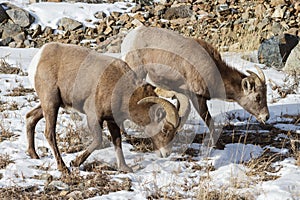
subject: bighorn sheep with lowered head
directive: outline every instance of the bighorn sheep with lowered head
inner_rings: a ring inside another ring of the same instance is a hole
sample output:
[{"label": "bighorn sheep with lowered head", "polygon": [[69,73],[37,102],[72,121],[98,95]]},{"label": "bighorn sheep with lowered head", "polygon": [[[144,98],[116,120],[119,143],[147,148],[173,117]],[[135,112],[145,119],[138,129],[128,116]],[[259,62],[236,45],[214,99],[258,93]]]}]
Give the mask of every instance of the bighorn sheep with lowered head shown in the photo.
[{"label": "bighorn sheep with lowered head", "polygon": [[198,113],[210,128],[213,132],[213,122],[211,122],[211,116],[208,110],[207,101],[213,98],[234,101],[240,105],[247,111],[256,117],[257,120],[263,123],[269,119],[269,111],[267,105],[265,77],[261,69],[257,67],[258,75],[250,71],[246,71],[251,75],[246,75],[227,65],[222,59],[217,50],[207,43],[202,40],[193,39],[184,37],[172,31],[165,29],[141,26],[130,32],[125,38],[121,47],[121,51],[123,58],[132,69],[139,67],[143,69],[139,75],[142,78],[148,78],[158,87],[179,92],[188,95],[192,102]]},{"label": "bighorn sheep with lowered head", "polygon": [[154,145],[161,155],[165,157],[170,153],[170,149],[167,148],[167,144],[172,140],[179,125],[180,118],[174,105],[168,101],[158,97],[154,91],[154,87],[148,84],[144,84],[136,78],[135,72],[129,68],[125,62],[119,59],[100,54],[94,51],[79,46],[56,43],[50,43],[43,46],[34,57],[29,68],[29,76],[40,99],[40,104],[26,115],[28,146],[27,151],[32,158],[39,158],[35,150],[34,139],[34,133],[36,125],[41,118],[45,117],[46,122],[45,133],[46,138],[52,149],[57,162],[58,169],[62,171],[68,170],[61,156],[57,146],[55,129],[59,107],[70,107],[86,114],[89,128],[92,133],[94,138],[90,146],[72,162],[72,166],[78,166],[83,163],[92,152],[101,147],[103,122],[106,121],[112,138],[116,153],[118,168],[122,171],[133,171],[125,162],[122,150],[120,130],[119,126],[125,119],[130,119],[136,123],[145,127],[145,134],[152,138]]}]

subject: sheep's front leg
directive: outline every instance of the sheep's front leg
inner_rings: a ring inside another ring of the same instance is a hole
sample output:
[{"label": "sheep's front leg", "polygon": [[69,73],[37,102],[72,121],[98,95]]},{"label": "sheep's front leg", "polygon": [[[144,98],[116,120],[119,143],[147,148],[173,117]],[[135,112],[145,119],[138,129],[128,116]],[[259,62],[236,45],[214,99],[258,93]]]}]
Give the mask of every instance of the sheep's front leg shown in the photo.
[{"label": "sheep's front leg", "polygon": [[35,129],[36,125],[39,121],[39,120],[43,118],[43,111],[40,104],[32,110],[26,114],[26,129],[28,145],[27,152],[31,158],[38,159],[39,159],[39,157],[35,150],[34,137]]},{"label": "sheep's front leg", "polygon": [[122,149],[122,143],[120,129],[116,123],[109,121],[111,122],[107,122],[108,128],[111,134],[113,143],[115,148],[116,155],[118,168],[120,171],[129,172],[133,172],[133,170],[127,165],[125,161],[124,156]]},{"label": "sheep's front leg", "polygon": [[194,106],[200,116],[205,122],[207,126],[209,129],[209,134],[205,136],[203,143],[205,147],[214,147],[216,144],[220,135],[220,131],[215,129],[214,122],[208,110],[207,101],[207,99],[201,96],[197,96],[197,100],[195,101],[194,99],[193,104]]},{"label": "sheep's front leg", "polygon": [[95,114],[89,114],[91,115],[87,115],[88,126],[93,136],[93,140],[91,144],[88,147],[86,151],[76,157],[76,159],[71,162],[71,165],[75,167],[79,167],[91,154],[91,153],[97,149],[101,149],[102,147],[102,129],[98,120],[97,121],[97,116],[93,115]]}]

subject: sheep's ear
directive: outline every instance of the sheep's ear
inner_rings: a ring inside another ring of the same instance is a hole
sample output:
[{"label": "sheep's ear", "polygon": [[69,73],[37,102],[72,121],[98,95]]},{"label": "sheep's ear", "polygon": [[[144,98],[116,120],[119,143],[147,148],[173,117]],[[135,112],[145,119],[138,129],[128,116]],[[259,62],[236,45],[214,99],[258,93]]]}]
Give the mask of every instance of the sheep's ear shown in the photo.
[{"label": "sheep's ear", "polygon": [[159,122],[163,120],[165,118],[166,114],[165,110],[160,106],[156,106],[158,107],[155,109],[154,121],[158,123]]},{"label": "sheep's ear", "polygon": [[242,88],[245,94],[248,94],[252,92],[253,90],[254,92],[255,86],[251,81],[251,78],[250,80],[247,76],[247,78],[244,78],[241,83]]},{"label": "sheep's ear", "polygon": [[161,106],[156,104],[156,105],[151,106],[150,110],[149,111],[149,117],[150,115],[151,122],[159,123],[161,121],[165,118],[166,114],[165,110]]}]

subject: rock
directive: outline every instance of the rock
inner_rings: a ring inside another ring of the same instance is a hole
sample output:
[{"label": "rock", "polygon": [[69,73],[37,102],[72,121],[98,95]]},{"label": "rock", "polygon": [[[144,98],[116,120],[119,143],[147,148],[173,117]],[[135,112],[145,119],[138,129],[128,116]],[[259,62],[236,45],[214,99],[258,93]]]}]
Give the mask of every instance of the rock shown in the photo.
[{"label": "rock", "polygon": [[167,10],[164,16],[164,18],[169,20],[179,18],[188,18],[192,17],[193,13],[193,12],[190,8],[190,6],[182,5],[177,7],[172,7]]},{"label": "rock", "polygon": [[10,42],[8,46],[11,48],[16,48],[17,44],[16,42]]},{"label": "rock", "polygon": [[69,184],[68,186],[66,183],[65,183],[61,181],[57,181],[55,180],[51,182],[47,185],[52,188],[53,187],[60,191],[66,191],[70,190]]},{"label": "rock", "polygon": [[35,47],[34,44],[35,43],[32,43],[28,40],[24,40],[24,42],[23,42],[25,47],[27,48],[31,47]]},{"label": "rock", "polygon": [[69,18],[65,17],[61,19],[60,19],[58,23],[58,27],[59,26],[63,27],[65,31],[72,31],[80,28],[83,27],[83,24],[80,22],[76,20]]},{"label": "rock", "polygon": [[32,38],[34,38],[41,34],[42,34],[42,30],[41,25],[38,24],[34,30],[33,35],[32,33]]},{"label": "rock", "polygon": [[134,13],[138,11],[142,11],[142,7],[141,4],[139,4],[135,6],[131,9],[132,14],[133,13]]},{"label": "rock", "polygon": [[99,19],[103,19],[107,16],[105,12],[101,11],[97,12],[94,14],[95,19],[96,18]]},{"label": "rock", "polygon": [[9,19],[9,16],[7,14],[5,10],[2,6],[2,4],[0,4],[0,23],[4,22],[4,21]]},{"label": "rock", "polygon": [[74,191],[70,193],[66,196],[68,199],[83,199],[83,192],[79,191]]},{"label": "rock", "polygon": [[271,29],[272,33],[275,35],[281,35],[282,34],[284,29],[280,23],[278,22],[273,22]]},{"label": "rock", "polygon": [[144,14],[138,13],[134,15],[133,18],[139,20],[141,22],[145,22],[146,21],[143,15]]},{"label": "rock", "polygon": [[161,16],[165,13],[166,7],[163,5],[158,5],[156,6],[155,6],[153,10],[153,14],[156,16]]},{"label": "rock", "polygon": [[6,10],[6,12],[7,14],[14,23],[20,25],[22,27],[29,27],[35,20],[35,18],[27,11],[18,7],[12,5],[12,6],[9,4],[10,9]]},{"label": "rock", "polygon": [[18,34],[13,37],[14,41],[19,42],[23,42],[26,38],[25,34],[26,33],[22,32]]},{"label": "rock", "polygon": [[120,21],[124,21],[124,23],[129,22],[130,18],[130,16],[126,13],[124,14],[122,14],[119,18]]},{"label": "rock", "polygon": [[1,40],[0,42],[0,46],[8,46],[10,42],[11,43],[13,40],[13,38],[11,37],[6,37],[6,38]]},{"label": "rock", "polygon": [[141,26],[144,24],[142,22],[137,19],[135,19],[131,22],[134,26],[139,27],[137,26]]},{"label": "rock", "polygon": [[114,30],[109,26],[107,26],[107,27],[103,33],[106,35],[108,35]]},{"label": "rock", "polygon": [[2,38],[3,39],[7,38],[8,37],[13,37],[23,32],[23,31],[20,25],[7,22],[7,23],[2,26],[3,27]]},{"label": "rock", "polygon": [[230,14],[231,12],[231,10],[227,4],[221,4],[216,7],[216,12],[221,16],[225,16]]},{"label": "rock", "polygon": [[294,49],[296,47],[299,42],[299,37],[294,35],[288,34],[284,34],[284,38],[283,36],[280,40],[280,52],[283,58],[283,62],[286,62],[287,59],[293,48]]},{"label": "rock", "polygon": [[278,6],[283,5],[285,4],[285,0],[271,0],[270,3],[270,5],[274,7]]},{"label": "rock", "polygon": [[52,34],[53,33],[53,29],[51,27],[47,26],[46,26],[43,32],[44,37],[45,36],[48,36]]},{"label": "rock", "polygon": [[111,12],[111,16],[115,19],[118,19],[122,13],[114,11],[115,12]]},{"label": "rock", "polygon": [[255,8],[254,10],[255,14],[255,16],[259,19],[263,19],[266,13],[266,9],[264,5],[262,4],[258,4]]},{"label": "rock", "polygon": [[284,66],[284,64],[292,49],[298,44],[299,38],[296,36],[288,34],[285,34],[281,36],[274,36],[262,42],[258,50],[258,58],[259,62],[266,65],[266,66],[273,67],[277,69],[282,69]]},{"label": "rock", "polygon": [[300,64],[299,66],[300,60],[300,43],[298,43],[298,45],[293,49],[288,57],[284,69],[283,67],[283,71],[287,72],[288,73],[293,75],[296,74],[298,76],[300,76]]},{"label": "rock", "polygon": [[273,18],[277,18],[282,19],[284,16],[286,9],[285,5],[282,9],[282,6],[277,6],[275,9],[275,10],[271,17]]}]

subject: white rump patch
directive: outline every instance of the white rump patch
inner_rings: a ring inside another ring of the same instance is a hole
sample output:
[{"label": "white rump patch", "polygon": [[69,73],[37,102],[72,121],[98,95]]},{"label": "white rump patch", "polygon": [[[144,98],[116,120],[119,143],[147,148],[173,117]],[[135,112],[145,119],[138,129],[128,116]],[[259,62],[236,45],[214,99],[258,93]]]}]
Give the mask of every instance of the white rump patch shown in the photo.
[{"label": "white rump patch", "polygon": [[28,76],[31,84],[33,88],[35,88],[35,84],[34,80],[38,64],[40,60],[41,55],[44,48],[44,45],[35,55],[31,61],[29,65],[28,72]]}]

